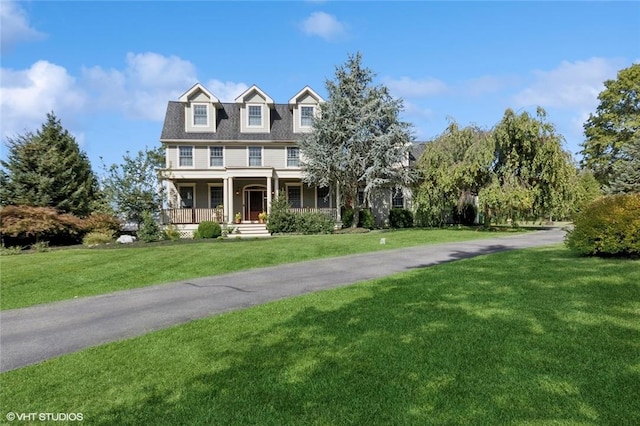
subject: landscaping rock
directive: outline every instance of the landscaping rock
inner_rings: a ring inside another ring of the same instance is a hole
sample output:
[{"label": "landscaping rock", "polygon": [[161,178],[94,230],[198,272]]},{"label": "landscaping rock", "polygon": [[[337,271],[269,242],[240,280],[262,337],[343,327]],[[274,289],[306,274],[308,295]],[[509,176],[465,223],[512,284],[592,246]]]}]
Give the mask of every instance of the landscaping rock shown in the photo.
[{"label": "landscaping rock", "polygon": [[116,241],[117,243],[124,244],[129,244],[135,242],[136,238],[136,237],[129,235],[121,235]]}]

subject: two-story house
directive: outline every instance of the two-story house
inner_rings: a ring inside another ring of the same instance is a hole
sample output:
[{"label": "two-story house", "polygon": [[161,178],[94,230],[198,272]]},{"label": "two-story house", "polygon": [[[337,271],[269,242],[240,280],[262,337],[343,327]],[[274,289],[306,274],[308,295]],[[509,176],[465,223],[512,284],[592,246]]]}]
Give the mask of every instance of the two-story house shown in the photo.
[{"label": "two-story house", "polygon": [[311,131],[313,118],[318,112],[323,99],[310,87],[303,88],[285,104],[275,103],[271,97],[255,85],[237,97],[233,103],[223,103],[198,82],[176,101],[169,101],[160,140],[166,150],[166,166],[160,173],[168,192],[167,208],[164,212],[164,222],[176,224],[183,231],[193,230],[199,222],[207,219],[231,224],[238,215],[243,223],[257,221],[259,212],[268,212],[273,198],[283,192],[293,209],[320,211],[339,220],[336,199],[328,197],[329,188],[310,187],[303,183],[299,149],[296,142],[306,132]]},{"label": "two-story house", "polygon": [[[242,224],[257,222],[260,211],[269,213],[272,200],[282,192],[294,211],[320,211],[340,223],[340,193],[326,188],[311,187],[303,182],[303,171],[300,166],[301,154],[297,142],[306,133],[312,131],[313,120],[318,114],[323,100],[314,90],[307,86],[294,95],[287,103],[275,103],[271,97],[254,84],[231,103],[222,102],[198,82],[176,101],[169,101],[160,140],[166,150],[166,167],[160,171],[160,178],[164,181],[167,192],[167,207],[163,212],[164,223],[173,223],[187,236],[201,221],[212,220],[222,223],[233,223],[237,217]],[[388,219],[389,209],[395,207],[411,208],[410,190],[406,188],[390,189],[369,204],[378,225],[384,225]]]}]

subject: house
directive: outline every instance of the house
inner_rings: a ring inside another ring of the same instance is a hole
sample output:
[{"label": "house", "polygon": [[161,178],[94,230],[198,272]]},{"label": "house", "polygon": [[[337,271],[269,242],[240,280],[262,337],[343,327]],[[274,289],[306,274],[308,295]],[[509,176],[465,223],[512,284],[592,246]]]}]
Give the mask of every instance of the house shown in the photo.
[{"label": "house", "polygon": [[[164,181],[167,192],[167,207],[163,212],[164,223],[173,223],[185,234],[196,228],[198,223],[205,220],[213,220],[222,223],[233,223],[237,215],[243,224],[256,223],[260,212],[269,212],[272,200],[281,193],[285,195],[294,212],[315,211],[327,214],[339,223],[341,218],[339,206],[340,194],[330,193],[329,188],[310,187],[303,182],[303,171],[300,165],[301,154],[296,142],[306,133],[311,131],[313,118],[319,113],[319,106],[324,100],[308,85],[298,92],[286,103],[277,103],[255,84],[237,97],[234,102],[222,102],[198,82],[175,101],[169,101],[160,140],[166,151],[166,167],[160,171],[160,178]],[[387,211],[373,212],[385,221],[390,205],[405,206],[404,196],[401,190],[383,203]]]}]

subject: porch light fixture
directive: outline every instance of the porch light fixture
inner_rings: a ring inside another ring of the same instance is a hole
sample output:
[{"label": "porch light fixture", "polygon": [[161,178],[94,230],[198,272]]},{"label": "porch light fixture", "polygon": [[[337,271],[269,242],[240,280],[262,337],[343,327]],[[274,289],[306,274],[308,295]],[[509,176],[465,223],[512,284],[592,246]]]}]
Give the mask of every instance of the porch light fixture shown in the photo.
[{"label": "porch light fixture", "polygon": [[240,191],[238,190],[236,190],[235,193],[235,195],[240,195]]}]

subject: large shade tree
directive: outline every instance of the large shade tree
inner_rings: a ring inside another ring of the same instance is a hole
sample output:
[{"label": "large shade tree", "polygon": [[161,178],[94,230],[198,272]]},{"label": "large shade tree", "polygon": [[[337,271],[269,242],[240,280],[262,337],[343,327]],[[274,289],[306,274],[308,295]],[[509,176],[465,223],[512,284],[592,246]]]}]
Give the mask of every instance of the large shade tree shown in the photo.
[{"label": "large shade tree", "polygon": [[62,126],[60,121],[53,112],[47,115],[47,120],[36,133],[29,132],[7,139],[8,154],[6,161],[0,161],[2,168],[0,175],[0,205],[23,205],[39,207],[52,207],[63,212],[70,213],[81,217],[89,214],[100,196],[97,179],[93,172],[87,156],[79,147],[73,136]]},{"label": "large shade tree", "polygon": [[615,80],[608,80],[604,82],[605,88],[598,96],[599,104],[595,113],[590,115],[584,126],[585,139],[581,153],[583,157],[583,165],[592,170],[596,178],[605,187],[614,176],[614,167],[619,161],[624,161],[625,147],[640,143],[640,64],[634,64],[629,67],[619,71]]},{"label": "large shade tree", "polygon": [[[341,193],[341,203],[355,208],[353,227],[358,225],[359,210],[379,191],[401,185],[409,185],[413,180],[413,175],[408,166],[409,150],[412,139],[410,124],[400,120],[399,115],[403,108],[402,101],[391,96],[385,85],[372,85],[374,74],[370,69],[363,67],[361,54],[349,55],[346,63],[336,68],[335,80],[326,80],[328,100],[320,106],[320,115],[314,120],[313,131],[299,141],[305,182],[319,187],[328,187]],[[358,191],[363,191],[364,197],[359,201]]]}]

